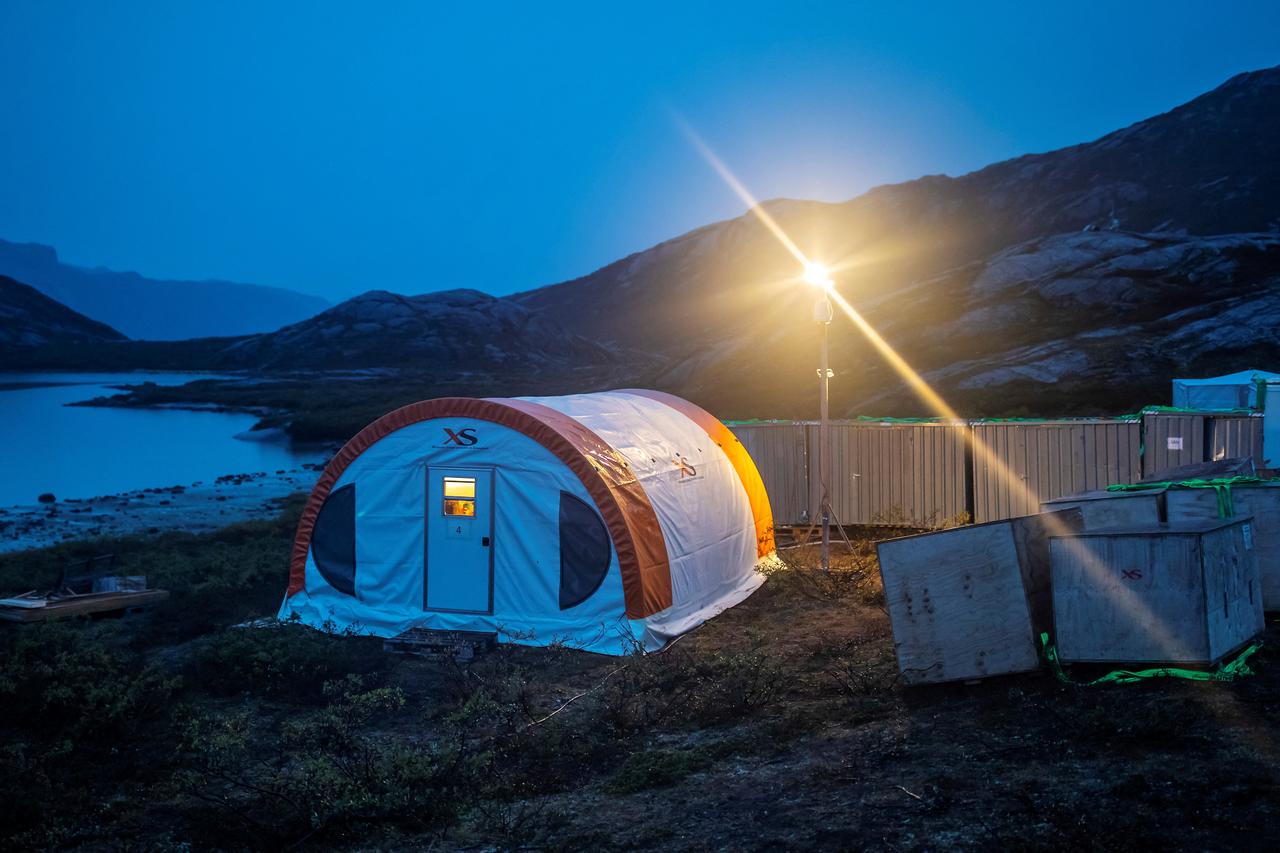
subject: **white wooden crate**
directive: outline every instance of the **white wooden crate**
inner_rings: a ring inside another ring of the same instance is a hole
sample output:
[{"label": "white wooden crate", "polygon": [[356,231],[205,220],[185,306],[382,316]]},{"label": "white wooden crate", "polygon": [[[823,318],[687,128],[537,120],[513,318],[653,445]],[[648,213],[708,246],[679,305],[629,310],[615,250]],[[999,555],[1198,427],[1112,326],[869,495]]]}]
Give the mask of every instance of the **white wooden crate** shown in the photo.
[{"label": "white wooden crate", "polygon": [[1073,508],[1081,510],[1085,530],[1103,529],[1113,527],[1128,527],[1150,524],[1157,524],[1164,521],[1164,488],[1134,491],[1118,491],[1096,490],[1046,501],[1041,504],[1041,511],[1045,512]]},{"label": "white wooden crate", "polygon": [[1082,521],[1078,510],[1067,510],[887,540],[876,545],[902,680],[908,684],[964,680],[1032,670],[1038,667],[1037,633],[1048,629],[1051,616],[1047,536],[1055,532],[1079,531]]},{"label": "white wooden crate", "polygon": [[[1268,611],[1280,611],[1280,483],[1262,483],[1231,486],[1231,499],[1235,518],[1252,518],[1255,545],[1259,570],[1263,608]],[[1217,493],[1213,488],[1171,488],[1166,498],[1169,523],[1189,521],[1211,521],[1219,518],[1219,505]]]},{"label": "white wooden crate", "polygon": [[1088,531],[1051,537],[1054,638],[1061,660],[1070,662],[1213,664],[1257,635],[1264,625],[1253,524],[1244,520],[1151,525],[1121,530]]}]

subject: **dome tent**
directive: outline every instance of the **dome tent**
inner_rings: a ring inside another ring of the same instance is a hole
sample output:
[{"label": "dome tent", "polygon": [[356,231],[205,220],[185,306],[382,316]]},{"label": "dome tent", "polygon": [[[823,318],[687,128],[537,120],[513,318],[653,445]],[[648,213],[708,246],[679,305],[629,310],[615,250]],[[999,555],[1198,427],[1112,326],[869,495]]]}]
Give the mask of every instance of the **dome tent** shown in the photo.
[{"label": "dome tent", "polygon": [[499,639],[533,645],[564,644],[609,654],[655,649],[750,595],[764,581],[756,566],[776,558],[769,502],[754,462],[726,426],[698,406],[659,391],[628,390],[560,397],[497,399],[443,398],[411,404],[381,417],[352,438],[327,465],[303,511],[292,553],[289,588],[279,616],[391,637],[412,627],[498,633]]}]

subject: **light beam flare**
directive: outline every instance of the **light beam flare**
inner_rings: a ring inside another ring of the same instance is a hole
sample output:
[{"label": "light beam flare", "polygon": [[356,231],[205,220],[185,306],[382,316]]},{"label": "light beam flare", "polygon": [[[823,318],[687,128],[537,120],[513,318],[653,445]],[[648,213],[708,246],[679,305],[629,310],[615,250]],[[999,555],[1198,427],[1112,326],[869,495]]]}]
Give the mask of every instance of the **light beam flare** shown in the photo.
[{"label": "light beam flare", "polygon": [[[965,421],[835,288],[826,265],[809,260],[781,227],[759,204],[747,188],[684,121],[677,118],[679,125],[695,147],[732,190],[749,206],[751,211],[798,261],[803,271],[801,278],[824,289],[828,298],[845,314],[928,409],[940,417],[952,421]],[[971,433],[969,438],[976,459],[981,459],[1013,492],[1022,493],[1027,506],[1040,507],[1040,498],[1024,480],[1011,471],[990,447]],[[1156,619],[1147,605],[1125,589],[1121,594],[1127,607],[1142,617],[1172,661],[1184,656],[1184,644]],[[1098,574],[1108,571],[1093,553],[1075,538],[1066,538],[1069,545],[1087,571]],[[1045,517],[1052,536],[1072,533],[1053,516]]]}]

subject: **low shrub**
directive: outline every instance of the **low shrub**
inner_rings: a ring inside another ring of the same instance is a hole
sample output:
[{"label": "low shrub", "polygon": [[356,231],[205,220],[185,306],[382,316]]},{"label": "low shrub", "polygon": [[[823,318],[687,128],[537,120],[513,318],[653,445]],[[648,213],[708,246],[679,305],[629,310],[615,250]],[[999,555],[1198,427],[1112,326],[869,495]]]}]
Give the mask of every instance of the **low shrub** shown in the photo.
[{"label": "low shrub", "polygon": [[690,750],[651,750],[633,753],[627,759],[618,773],[608,784],[608,789],[615,794],[626,794],[673,784],[689,775],[710,765],[713,759],[705,750],[694,749]]},{"label": "low shrub", "polygon": [[405,694],[392,687],[369,688],[358,675],[325,684],[326,706],[301,719],[286,722],[273,732],[260,732],[247,713],[193,717],[186,727],[180,752],[184,765],[176,780],[187,799],[183,809],[202,841],[216,847],[241,846],[276,849],[309,841],[339,842],[357,839],[374,827],[381,833],[438,833],[457,820],[472,798],[473,763],[483,763],[486,757],[470,753],[465,736],[439,738],[429,743],[379,734],[373,723],[404,708]]},{"label": "low shrub", "polygon": [[[169,735],[174,706],[172,698],[180,680],[149,666],[122,646],[109,630],[84,624],[50,623],[24,626],[0,634],[0,798],[0,848],[35,849],[61,846],[87,823],[92,825],[95,805],[118,790],[121,783],[164,767],[165,753],[159,746]],[[77,809],[69,812],[67,796],[75,796]]]},{"label": "low shrub", "polygon": [[784,682],[784,673],[776,661],[756,648],[742,651],[728,652],[720,651],[700,659],[696,667],[697,677],[691,688],[690,705],[693,719],[700,725],[712,725],[735,721],[773,704],[779,699]]},{"label": "low shrub", "polygon": [[382,651],[382,639],[357,635],[354,631],[316,630],[295,621],[261,626],[225,629],[204,641],[187,663],[188,679],[213,695],[229,696],[244,693],[305,703],[320,703],[327,699],[325,683],[353,674],[380,682],[392,665],[392,659]]},{"label": "low shrub", "polygon": [[35,735],[69,740],[79,746],[96,743],[110,744],[133,737],[144,731],[150,723],[168,712],[170,699],[180,681],[153,667],[143,665],[137,657],[105,641],[99,632],[90,631],[69,623],[45,623],[24,627],[12,635],[0,654],[0,726],[13,727]]},{"label": "low shrub", "polygon": [[855,640],[843,646],[825,670],[826,677],[837,690],[847,696],[858,698],[884,695],[891,691],[898,679],[895,657],[891,648],[881,640]]},{"label": "low shrub", "polygon": [[844,601],[853,600],[868,606],[884,607],[884,595],[877,561],[870,543],[859,540],[857,553],[851,556],[842,545],[834,546],[832,564],[828,571],[821,570],[811,549],[788,551],[778,566],[766,572],[770,582],[783,587],[789,592],[826,601]]}]

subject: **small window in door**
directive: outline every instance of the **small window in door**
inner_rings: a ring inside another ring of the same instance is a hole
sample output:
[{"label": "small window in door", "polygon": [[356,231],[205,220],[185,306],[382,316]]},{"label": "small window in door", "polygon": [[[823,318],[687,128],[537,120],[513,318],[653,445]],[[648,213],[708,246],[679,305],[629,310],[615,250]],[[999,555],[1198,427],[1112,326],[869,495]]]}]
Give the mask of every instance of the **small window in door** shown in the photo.
[{"label": "small window in door", "polygon": [[443,477],[443,515],[448,516],[475,517],[476,479],[469,477]]}]

